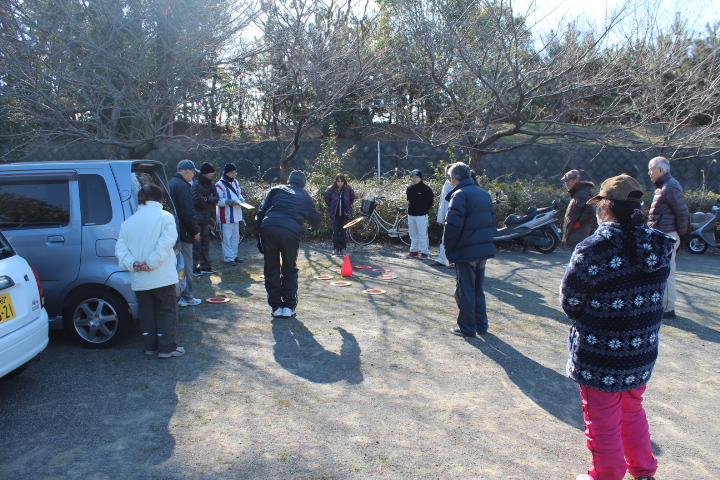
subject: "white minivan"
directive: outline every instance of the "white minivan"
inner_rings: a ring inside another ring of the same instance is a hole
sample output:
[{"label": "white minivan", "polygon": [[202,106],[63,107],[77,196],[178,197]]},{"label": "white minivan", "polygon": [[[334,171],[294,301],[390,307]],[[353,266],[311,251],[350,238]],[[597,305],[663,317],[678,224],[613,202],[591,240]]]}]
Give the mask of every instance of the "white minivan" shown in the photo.
[{"label": "white minivan", "polygon": [[47,347],[49,338],[48,317],[44,307],[44,295],[38,275],[25,259],[18,255],[0,231],[0,377],[10,378],[17,375],[26,369],[30,362],[39,358],[39,354]]}]

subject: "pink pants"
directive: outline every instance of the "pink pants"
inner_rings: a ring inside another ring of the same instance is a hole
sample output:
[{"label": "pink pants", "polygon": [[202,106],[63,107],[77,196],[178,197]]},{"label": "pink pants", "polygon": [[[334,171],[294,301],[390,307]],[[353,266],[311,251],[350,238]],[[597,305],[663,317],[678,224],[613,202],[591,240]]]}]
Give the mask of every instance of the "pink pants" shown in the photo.
[{"label": "pink pants", "polygon": [[652,477],[657,469],[657,461],[652,452],[648,423],[642,404],[642,396],[647,386],[620,392],[607,392],[580,385],[580,389],[584,416],[587,445],[592,454],[593,466],[588,473],[595,480],[622,480],[628,470],[634,477],[648,476]]}]

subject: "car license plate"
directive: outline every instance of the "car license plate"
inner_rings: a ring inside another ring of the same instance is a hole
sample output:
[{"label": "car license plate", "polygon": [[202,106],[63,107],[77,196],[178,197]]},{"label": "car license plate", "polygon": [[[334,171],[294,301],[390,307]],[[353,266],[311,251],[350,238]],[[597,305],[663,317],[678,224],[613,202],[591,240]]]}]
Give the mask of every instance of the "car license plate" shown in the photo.
[{"label": "car license plate", "polygon": [[9,293],[4,294],[0,295],[0,323],[13,319],[16,315],[11,297]]}]

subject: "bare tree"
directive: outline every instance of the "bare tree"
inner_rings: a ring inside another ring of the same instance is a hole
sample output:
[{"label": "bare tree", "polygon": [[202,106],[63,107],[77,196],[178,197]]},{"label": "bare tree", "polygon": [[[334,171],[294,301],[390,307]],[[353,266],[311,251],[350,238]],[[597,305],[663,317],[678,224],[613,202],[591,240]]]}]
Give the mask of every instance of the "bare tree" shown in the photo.
[{"label": "bare tree", "polygon": [[174,129],[178,107],[197,108],[208,93],[208,79],[212,78],[215,63],[253,15],[252,5],[225,0],[210,3],[194,0],[115,0],[100,2],[85,2],[77,0],[60,0],[49,3],[38,0],[4,0],[0,31],[0,116],[23,120],[25,129],[1,132],[6,141],[13,142],[19,148],[30,143],[54,141],[62,142],[91,141],[114,147],[128,157],[143,158],[161,142],[185,134]]},{"label": "bare tree", "polygon": [[265,53],[258,59],[262,66],[256,87],[263,93],[269,115],[268,121],[272,136],[277,143],[281,154],[281,176],[287,177],[289,164],[299,151],[300,141],[310,129],[318,126],[343,109],[363,108],[363,102],[379,88],[373,80],[385,57],[370,48],[372,37],[372,23],[365,20],[361,9],[349,2],[343,4],[333,1],[310,1],[299,0],[291,2],[269,2],[263,5],[264,18],[262,26]]}]

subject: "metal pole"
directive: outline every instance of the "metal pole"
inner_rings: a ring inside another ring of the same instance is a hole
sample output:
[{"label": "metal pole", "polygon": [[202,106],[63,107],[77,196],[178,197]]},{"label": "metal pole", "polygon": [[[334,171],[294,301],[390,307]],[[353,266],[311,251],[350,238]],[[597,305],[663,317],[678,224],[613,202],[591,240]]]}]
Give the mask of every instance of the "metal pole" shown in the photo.
[{"label": "metal pole", "polygon": [[381,159],[380,146],[380,142],[378,139],[377,144],[377,176],[378,184],[380,184],[381,170]]}]

